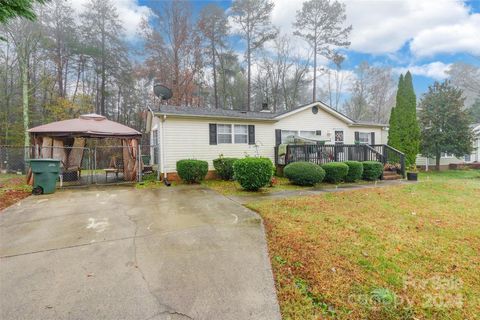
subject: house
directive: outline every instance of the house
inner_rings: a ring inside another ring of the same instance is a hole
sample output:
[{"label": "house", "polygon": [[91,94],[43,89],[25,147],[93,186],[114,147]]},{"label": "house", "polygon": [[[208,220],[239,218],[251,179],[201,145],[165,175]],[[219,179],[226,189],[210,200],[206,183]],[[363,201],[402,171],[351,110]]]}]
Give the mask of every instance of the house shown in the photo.
[{"label": "house", "polygon": [[[473,145],[473,149],[472,153],[459,158],[452,154],[446,153],[445,152],[441,154],[440,163],[440,169],[447,169],[452,166],[459,165],[467,163],[471,163],[480,162],[480,124],[475,124],[470,126],[473,132],[474,136]],[[416,160],[417,167],[421,169],[428,170],[430,166],[430,168],[435,166],[435,159],[425,157],[419,154]]]},{"label": "house", "polygon": [[269,158],[275,162],[275,147],[285,142],[287,137],[293,135],[308,138],[324,140],[327,145],[360,143],[369,144],[386,144],[388,132],[387,125],[361,122],[355,121],[328,106],[322,102],[315,102],[301,106],[283,112],[275,113],[266,108],[258,112],[185,107],[165,106],[160,106],[158,110],[149,112],[147,122],[147,130],[150,134],[151,144],[158,145],[158,155],[161,172],[170,179],[176,179],[176,161],[183,159],[196,159],[208,161],[210,174],[214,171],[212,160],[222,155],[228,157],[260,156]]},{"label": "house", "polygon": [[469,163],[480,162],[480,123],[478,123],[471,126],[474,136],[473,146],[473,150],[471,154],[465,156],[465,162]]}]

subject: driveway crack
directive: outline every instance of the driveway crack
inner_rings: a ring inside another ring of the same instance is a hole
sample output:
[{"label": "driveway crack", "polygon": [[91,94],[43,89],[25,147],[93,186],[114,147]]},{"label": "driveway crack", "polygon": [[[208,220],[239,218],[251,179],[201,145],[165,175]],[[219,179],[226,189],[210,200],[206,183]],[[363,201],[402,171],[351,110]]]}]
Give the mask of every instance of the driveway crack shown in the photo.
[{"label": "driveway crack", "polygon": [[157,316],[164,314],[177,315],[183,317],[187,319],[193,319],[193,318],[183,313],[173,310],[168,306],[162,303],[159,298],[154,292],[151,286],[138,262],[137,245],[136,241],[138,232],[138,222],[125,212],[122,211],[125,216],[127,217],[130,222],[134,224],[135,228],[134,230],[134,234],[132,238],[133,247],[133,251],[134,267],[137,269],[146,285],[147,289],[150,294],[156,301],[160,310],[164,309],[163,310],[146,319],[152,319]]}]

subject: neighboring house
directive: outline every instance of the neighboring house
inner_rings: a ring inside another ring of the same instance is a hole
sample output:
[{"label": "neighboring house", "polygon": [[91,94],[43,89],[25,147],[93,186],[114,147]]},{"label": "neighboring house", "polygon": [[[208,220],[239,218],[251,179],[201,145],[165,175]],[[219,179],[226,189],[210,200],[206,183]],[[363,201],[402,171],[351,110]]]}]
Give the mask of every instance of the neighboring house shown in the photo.
[{"label": "neighboring house", "polygon": [[320,138],[328,144],[342,143],[347,144],[361,143],[376,144],[387,144],[387,125],[358,122],[351,119],[321,102],[316,102],[279,113],[272,113],[269,109],[256,112],[186,107],[160,106],[158,110],[149,112],[147,123],[147,130],[150,134],[151,144],[159,146],[158,153],[160,169],[163,174],[168,173],[170,179],[176,179],[176,161],[183,159],[195,159],[208,161],[209,170],[214,170],[212,160],[217,158],[221,155],[228,157],[260,156],[269,158],[274,161],[275,154],[274,147],[284,142],[286,137],[290,135],[296,135],[308,138]]},{"label": "neighboring house", "polygon": [[472,153],[470,155],[466,155],[465,158],[465,162],[470,163],[476,162],[480,162],[480,123],[478,123],[471,126],[474,134],[473,149]]},{"label": "neighboring house", "polygon": [[[459,158],[451,154],[446,153],[442,153],[440,161],[440,169],[448,169],[451,164],[462,164],[467,163],[480,162],[480,124],[475,124],[471,126],[471,127],[474,134],[473,147],[472,153],[463,157]],[[417,158],[416,163],[419,168],[427,170],[435,166],[435,158],[428,158],[418,154]]]}]

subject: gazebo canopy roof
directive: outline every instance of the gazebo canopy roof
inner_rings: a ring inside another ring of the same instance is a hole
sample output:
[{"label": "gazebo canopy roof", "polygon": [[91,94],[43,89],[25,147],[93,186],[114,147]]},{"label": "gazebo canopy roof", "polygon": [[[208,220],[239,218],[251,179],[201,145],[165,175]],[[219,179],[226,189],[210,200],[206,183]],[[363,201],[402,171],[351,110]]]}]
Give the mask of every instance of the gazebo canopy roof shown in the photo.
[{"label": "gazebo canopy roof", "polygon": [[27,131],[31,134],[45,136],[68,137],[100,137],[104,138],[111,137],[115,138],[128,137],[140,137],[141,133],[134,129],[116,122],[106,119],[106,117],[93,113],[79,116],[79,118],[54,122],[32,128]]}]

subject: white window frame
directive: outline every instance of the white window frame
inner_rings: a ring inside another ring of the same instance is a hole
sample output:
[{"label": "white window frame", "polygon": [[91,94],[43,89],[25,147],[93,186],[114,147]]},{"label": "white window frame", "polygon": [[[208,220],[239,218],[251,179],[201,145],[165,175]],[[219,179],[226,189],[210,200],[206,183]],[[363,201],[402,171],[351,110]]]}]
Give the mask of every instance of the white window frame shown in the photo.
[{"label": "white window frame", "polygon": [[[345,130],[341,128],[334,128],[333,131],[333,143],[336,144],[344,144],[345,140]],[[336,141],[336,132],[339,131],[343,132],[342,135],[343,140],[341,141]]]},{"label": "white window frame", "polygon": [[[248,125],[240,124],[235,124],[233,130],[233,140],[234,144],[248,144],[248,138],[249,134],[248,129]],[[237,134],[236,129],[240,127],[244,127],[245,129],[245,133],[238,133]],[[237,136],[243,136],[245,137],[245,141],[237,142]]]},{"label": "white window frame", "polygon": [[[233,142],[233,131],[232,124],[217,124],[217,144],[232,144]],[[230,142],[224,142],[220,141],[220,136],[230,136]],[[228,133],[220,132],[219,128],[221,127],[230,127],[230,132]]]}]

